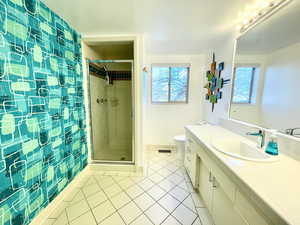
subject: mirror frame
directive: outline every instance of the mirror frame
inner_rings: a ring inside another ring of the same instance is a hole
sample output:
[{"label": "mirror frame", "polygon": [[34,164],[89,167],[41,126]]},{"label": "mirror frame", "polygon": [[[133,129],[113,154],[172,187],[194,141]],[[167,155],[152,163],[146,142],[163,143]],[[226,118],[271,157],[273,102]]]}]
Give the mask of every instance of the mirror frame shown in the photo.
[{"label": "mirror frame", "polygon": [[276,9],[276,10],[272,11],[263,18],[250,25],[248,28],[243,31],[238,33],[235,38],[234,43],[233,53],[232,60],[231,76],[230,97],[228,111],[228,120],[245,126],[250,128],[254,128],[263,130],[273,132],[275,131],[276,135],[291,139],[296,141],[300,141],[300,137],[296,137],[291,135],[286,134],[278,130],[270,128],[268,128],[258,125],[250,123],[240,120],[231,118],[230,114],[231,114],[232,103],[234,87],[235,73],[235,63],[237,48],[237,43],[239,38],[246,34],[260,24],[269,19],[280,10],[282,10],[293,0],[291,0],[284,4]]}]

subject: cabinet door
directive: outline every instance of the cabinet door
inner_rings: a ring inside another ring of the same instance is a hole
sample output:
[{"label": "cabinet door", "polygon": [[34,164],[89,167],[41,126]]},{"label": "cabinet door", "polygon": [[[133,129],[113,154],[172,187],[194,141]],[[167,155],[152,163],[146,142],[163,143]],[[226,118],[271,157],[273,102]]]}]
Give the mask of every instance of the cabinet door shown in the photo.
[{"label": "cabinet door", "polygon": [[262,212],[261,212],[255,208],[247,198],[239,191],[237,191],[236,196],[235,206],[236,210],[240,212],[250,225],[270,225],[271,223],[267,221],[267,220],[262,214]]},{"label": "cabinet door", "polygon": [[200,160],[196,152],[192,151],[191,156],[190,174],[190,177],[192,184],[195,189],[198,189],[199,181],[198,182],[199,176],[199,164]]},{"label": "cabinet door", "polygon": [[202,161],[200,161],[199,172],[199,192],[202,197],[205,204],[208,209],[211,210],[212,191],[211,175],[209,170]]},{"label": "cabinet door", "polygon": [[222,188],[218,183],[216,179],[214,177],[213,185],[212,202],[212,206],[211,213],[214,220],[215,225],[249,225],[245,220],[234,208],[234,206],[232,202],[225,193]]}]

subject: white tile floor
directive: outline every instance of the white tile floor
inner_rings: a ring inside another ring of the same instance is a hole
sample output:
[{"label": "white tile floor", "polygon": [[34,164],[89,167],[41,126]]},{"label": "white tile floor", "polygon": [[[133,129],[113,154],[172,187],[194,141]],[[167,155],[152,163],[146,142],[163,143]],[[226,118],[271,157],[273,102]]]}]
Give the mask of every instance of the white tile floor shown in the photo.
[{"label": "white tile floor", "polygon": [[147,153],[147,165],[145,174],[113,172],[94,173],[84,179],[64,200],[56,209],[43,225],[141,225],[213,225],[212,219],[199,196],[192,187],[189,179],[181,163],[174,154],[159,153],[152,151]]}]

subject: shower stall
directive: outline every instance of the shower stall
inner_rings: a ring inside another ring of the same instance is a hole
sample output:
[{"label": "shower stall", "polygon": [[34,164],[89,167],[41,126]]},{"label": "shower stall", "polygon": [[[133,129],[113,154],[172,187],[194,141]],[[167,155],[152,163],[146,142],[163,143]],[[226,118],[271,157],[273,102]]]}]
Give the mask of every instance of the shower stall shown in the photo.
[{"label": "shower stall", "polygon": [[134,146],[133,123],[134,125],[133,108],[133,60],[88,60],[88,64],[90,105],[91,131],[92,137],[92,158],[93,162],[134,163]]}]

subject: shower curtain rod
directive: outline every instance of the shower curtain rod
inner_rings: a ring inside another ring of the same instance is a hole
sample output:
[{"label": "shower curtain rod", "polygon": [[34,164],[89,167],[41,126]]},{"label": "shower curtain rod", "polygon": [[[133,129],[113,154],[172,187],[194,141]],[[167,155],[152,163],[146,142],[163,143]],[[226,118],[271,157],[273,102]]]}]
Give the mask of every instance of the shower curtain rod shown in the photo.
[{"label": "shower curtain rod", "polygon": [[86,60],[90,63],[133,63],[133,60],[92,60],[88,59]]}]

